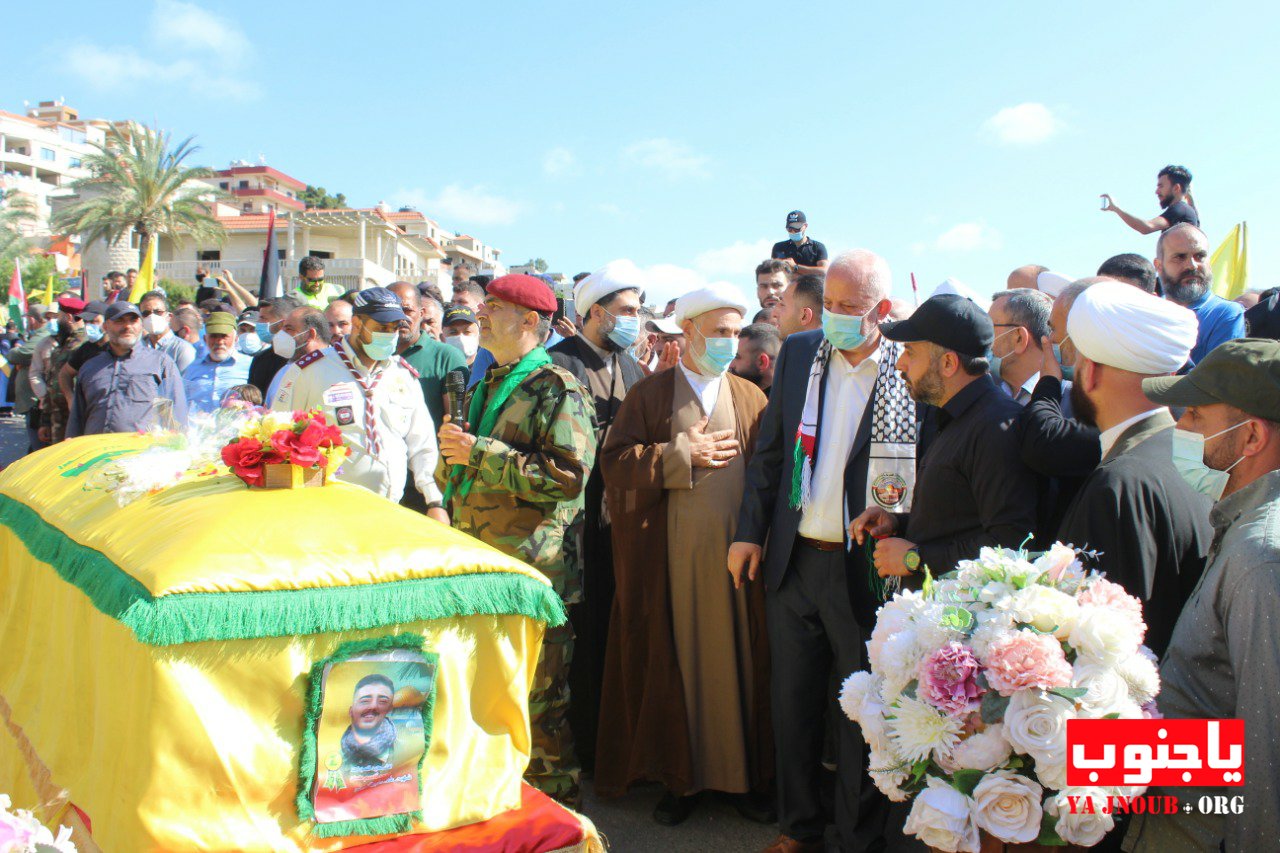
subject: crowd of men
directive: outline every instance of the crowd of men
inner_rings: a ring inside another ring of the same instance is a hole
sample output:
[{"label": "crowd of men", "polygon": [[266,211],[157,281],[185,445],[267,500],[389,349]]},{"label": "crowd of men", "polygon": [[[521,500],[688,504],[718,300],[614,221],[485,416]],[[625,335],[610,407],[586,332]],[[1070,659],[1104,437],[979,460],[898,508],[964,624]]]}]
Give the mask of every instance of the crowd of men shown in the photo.
[{"label": "crowd of men", "polygon": [[780,826],[770,852],[912,848],[901,828],[905,812],[871,786],[862,735],[836,708],[837,680],[866,666],[865,645],[884,599],[991,546],[1041,548],[1062,540],[1144,602],[1148,644],[1162,659],[1164,716],[1246,719],[1244,814],[1153,816],[1119,828],[1103,843],[1142,850],[1239,848],[1249,839],[1280,837],[1273,690],[1280,677],[1274,627],[1280,614],[1280,347],[1269,319],[1278,297],[1264,293],[1251,310],[1213,295],[1206,237],[1196,224],[1186,171],[1172,166],[1158,176],[1163,215],[1141,221],[1107,204],[1134,228],[1161,232],[1151,261],[1133,253],[1102,259],[1095,276],[1065,276],[1034,263],[1013,270],[1004,290],[984,295],[950,279],[917,307],[892,298],[893,274],[884,258],[862,248],[830,257],[799,210],[786,215],[786,237],[756,269],[756,306],[731,285],[712,285],[679,296],[658,316],[643,305],[652,283],[635,263],[621,259],[575,279],[572,309],[537,275],[481,276],[459,265],[448,302],[433,285],[400,283],[345,293],[325,282],[322,261],[305,258],[291,295],[259,301],[224,274],[193,303],[170,306],[163,293],[92,303],[64,294],[53,313],[33,306],[26,338],[9,351],[20,414],[28,415],[32,449],[76,435],[175,426],[234,397],[282,410],[322,409],[354,450],[340,476],[521,558],[545,574],[570,611],[570,622],[547,631],[530,704],[533,751],[526,778],[567,805],[579,805],[584,769],[602,796],[618,796],[640,781],[664,786],[652,817],[666,826],[682,823],[709,791],[728,796],[746,819]]}]

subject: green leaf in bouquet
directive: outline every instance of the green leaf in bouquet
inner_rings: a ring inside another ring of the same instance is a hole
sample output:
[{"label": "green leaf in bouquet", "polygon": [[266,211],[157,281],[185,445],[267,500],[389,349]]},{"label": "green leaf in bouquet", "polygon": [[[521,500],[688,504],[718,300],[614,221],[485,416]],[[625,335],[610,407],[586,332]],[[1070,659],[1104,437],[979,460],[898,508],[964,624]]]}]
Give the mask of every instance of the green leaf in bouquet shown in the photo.
[{"label": "green leaf in bouquet", "polygon": [[1043,812],[1042,817],[1040,833],[1035,843],[1047,846],[1067,846],[1065,841],[1056,833],[1056,825],[1057,819],[1047,812]]},{"label": "green leaf in bouquet", "polygon": [[964,608],[953,605],[948,605],[943,608],[943,614],[940,620],[940,624],[945,627],[961,631],[966,631],[974,624],[974,618],[971,612]]},{"label": "green leaf in bouquet", "polygon": [[921,569],[923,573],[924,577],[922,584],[922,593],[924,598],[928,599],[932,598],[934,585],[933,578],[928,566],[924,565]]},{"label": "green leaf in bouquet", "polygon": [[1113,712],[1103,715],[1102,719],[1119,719],[1120,717],[1119,712]]},{"label": "green leaf in bouquet", "polygon": [[1025,764],[1024,759],[1019,755],[1016,754],[1011,756],[1009,760],[1004,764],[1008,769],[1015,770],[1022,768]]},{"label": "green leaf in bouquet", "polygon": [[987,775],[985,771],[973,769],[962,769],[956,771],[952,776],[951,785],[958,791],[968,797],[972,796],[973,791],[982,779]]},{"label": "green leaf in bouquet", "polygon": [[1044,630],[1040,629],[1033,624],[1025,622],[1015,623],[1015,628],[1022,630],[1027,630],[1040,635],[1052,635],[1058,630],[1059,626],[1055,625],[1050,630]]},{"label": "green leaf in bouquet", "polygon": [[994,690],[990,690],[982,697],[980,708],[980,716],[982,721],[988,725],[1002,722],[1005,713],[1010,701],[1008,697],[1004,697]]},{"label": "green leaf in bouquet", "polygon": [[910,783],[915,783],[923,780],[930,764],[930,759],[926,758],[918,761],[912,766],[912,773],[910,779]]},{"label": "green leaf in bouquet", "polygon": [[1052,689],[1048,692],[1066,699],[1073,701],[1082,697],[1088,692],[1087,688],[1075,687],[1063,687]]},{"label": "green leaf in bouquet", "polygon": [[975,674],[975,682],[984,691],[989,689],[989,683],[984,671],[981,670]]},{"label": "green leaf in bouquet", "polygon": [[913,699],[917,698],[918,680],[913,678],[901,691],[901,695]]}]

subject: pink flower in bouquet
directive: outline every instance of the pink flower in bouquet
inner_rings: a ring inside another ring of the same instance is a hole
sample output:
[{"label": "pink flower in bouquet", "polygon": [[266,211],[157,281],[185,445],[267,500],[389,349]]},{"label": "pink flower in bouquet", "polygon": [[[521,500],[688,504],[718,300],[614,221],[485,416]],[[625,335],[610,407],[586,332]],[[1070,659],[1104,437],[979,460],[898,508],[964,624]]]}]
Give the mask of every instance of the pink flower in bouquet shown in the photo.
[{"label": "pink flower in bouquet", "polygon": [[303,435],[287,430],[280,430],[272,435],[272,448],[284,457],[292,464],[306,468],[316,465],[321,459],[318,447],[307,442],[304,437],[306,430]]},{"label": "pink flower in bouquet", "polygon": [[918,696],[948,715],[957,715],[977,709],[982,689],[975,679],[982,668],[972,650],[958,642],[952,641],[938,649],[920,663],[917,674],[918,680]]},{"label": "pink flower in bouquet", "polygon": [[1163,714],[1159,711],[1155,699],[1141,706],[1142,715],[1143,719],[1164,719]]},{"label": "pink flower in bouquet", "polygon": [[1068,686],[1071,682],[1072,670],[1066,660],[1060,642],[1051,635],[1019,630],[995,640],[990,646],[984,661],[988,683],[1003,696],[1011,696],[1019,690],[1035,688],[1045,690]]},{"label": "pink flower in bouquet", "polygon": [[1079,592],[1077,596],[1078,602],[1083,605],[1089,604],[1109,608],[1133,622],[1139,631],[1140,638],[1145,637],[1146,627],[1143,617],[1141,601],[1131,595],[1120,585],[1103,579],[1098,579]]}]

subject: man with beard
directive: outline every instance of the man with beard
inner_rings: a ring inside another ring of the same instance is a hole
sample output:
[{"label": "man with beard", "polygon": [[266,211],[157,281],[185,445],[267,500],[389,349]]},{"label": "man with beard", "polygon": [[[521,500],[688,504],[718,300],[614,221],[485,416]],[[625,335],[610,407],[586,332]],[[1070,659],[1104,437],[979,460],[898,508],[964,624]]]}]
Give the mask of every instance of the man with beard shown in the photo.
[{"label": "man with beard", "polygon": [[60,309],[57,339],[59,344],[47,360],[45,370],[45,383],[47,391],[41,403],[41,439],[51,443],[58,443],[65,439],[66,423],[71,401],[70,385],[64,392],[60,379],[62,369],[76,352],[89,340],[89,329],[93,329],[97,337],[101,338],[101,327],[87,324],[85,314],[89,314],[89,318],[97,320],[97,315],[89,311],[89,304],[70,294],[63,293],[57,300]]},{"label": "man with beard", "polygon": [[787,288],[790,282],[790,276],[787,262],[779,258],[771,258],[760,263],[755,270],[757,295],[760,306],[765,310],[773,310],[777,305],[782,294]]},{"label": "man with beard", "polygon": [[[285,318],[295,309],[305,303],[292,297],[279,297],[262,301],[259,306],[260,314],[257,331],[261,340],[270,342],[283,325]],[[264,400],[270,400],[266,395],[278,373],[285,369],[289,362],[269,346],[253,356],[249,369],[248,382],[259,388],[263,395]]]},{"label": "man with beard", "polygon": [[1076,418],[1099,427],[1102,457],[1066,511],[1057,539],[1095,553],[1095,566],[1144,602],[1144,617],[1148,626],[1145,643],[1158,654],[1164,653],[1177,616],[1200,576],[1211,536],[1207,499],[1184,482],[1174,465],[1174,421],[1167,409],[1149,400],[1143,393],[1143,379],[1171,374],[1185,363],[1195,337],[1195,316],[1188,310],[1123,283],[1107,280],[1094,284],[1079,294],[1068,317],[1068,333],[1077,353],[1071,396]]},{"label": "man with beard", "polygon": [[328,284],[325,280],[325,268],[322,260],[313,256],[306,256],[299,263],[299,284],[290,295],[299,305],[303,304],[323,310],[334,300],[343,295],[342,288],[335,284]]},{"label": "man with beard", "polygon": [[1016,423],[1022,410],[1019,404],[999,389],[987,370],[994,333],[991,320],[974,301],[956,294],[938,294],[925,301],[907,320],[881,323],[881,332],[887,339],[904,343],[897,367],[904,374],[912,400],[936,407],[937,434],[921,461],[914,502],[909,513],[892,513],[874,504],[851,523],[850,534],[864,545],[869,535],[877,539],[873,562],[880,577],[917,578],[923,565],[936,576],[954,569],[958,561],[975,557],[983,546],[1019,547],[1035,530],[1038,502],[1036,477],[1019,459]]},{"label": "man with beard", "polygon": [[[575,288],[575,303],[582,321],[582,333],[566,338],[548,350],[553,363],[569,371],[591,394],[595,406],[597,447],[601,447],[629,389],[644,377],[644,371],[627,350],[638,338],[641,306],[647,282],[643,272],[630,260],[615,260],[579,281]],[[586,485],[584,520],[582,531],[583,579],[583,601],[571,608],[569,613],[577,638],[577,655],[570,677],[570,690],[573,697],[569,719],[577,738],[579,756],[585,769],[593,770],[605,651],[614,596],[614,586],[610,516],[605,504],[602,467],[595,464]]]},{"label": "man with beard", "polygon": [[773,383],[775,363],[782,342],[777,327],[769,323],[757,322],[742,328],[739,335],[737,351],[728,371],[753,383],[768,396]]},{"label": "man with beard", "polygon": [[237,323],[233,314],[216,311],[207,318],[205,328],[206,349],[202,356],[191,364],[182,375],[188,402],[193,411],[211,413],[220,408],[223,395],[231,388],[248,382],[250,357],[236,350]]},{"label": "man with beard", "polygon": [[1181,224],[1168,229],[1159,237],[1154,265],[1159,276],[1165,298],[1194,312],[1198,325],[1196,342],[1190,353],[1190,364],[1197,364],[1215,347],[1229,340],[1245,337],[1244,308],[1237,303],[1223,299],[1210,291],[1212,273],[1207,236],[1193,224]]},{"label": "man with beard", "polygon": [[[480,339],[495,360],[468,396],[466,423],[447,421],[438,429],[442,466],[438,478],[445,489],[444,501],[456,528],[540,570],[567,606],[581,601],[582,568],[578,529],[583,522],[585,489],[596,454],[595,412],[587,390],[565,369],[554,364],[543,347],[557,305],[552,289],[536,277],[514,274],[492,280],[479,315]],[[529,699],[532,750],[525,776],[530,784],[572,808],[580,804],[580,772],[567,715],[570,702],[569,673],[575,644],[572,624],[547,628]]]},{"label": "man with beard", "polygon": [[[153,426],[174,426],[180,430],[186,428],[187,404],[181,377],[174,362],[161,351],[141,345],[142,327],[139,309],[129,302],[116,301],[106,307],[103,326],[107,345],[104,351],[90,360],[79,370],[66,431],[67,439],[90,434],[145,431]],[[173,424],[166,423],[164,408],[169,408]]]},{"label": "man with beard", "polygon": [[1161,214],[1149,220],[1143,220],[1124,211],[1114,204],[1110,195],[1104,194],[1104,211],[1114,212],[1131,228],[1143,235],[1166,230],[1183,222],[1199,227],[1199,218],[1190,191],[1191,175],[1185,167],[1168,165],[1158,173],[1156,195],[1163,209]]},{"label": "man with beard", "polygon": [[358,776],[376,775],[390,770],[390,761],[395,748],[397,735],[394,725],[387,717],[393,706],[394,684],[390,678],[379,674],[372,674],[361,678],[355,687],[349,713],[351,724],[343,733],[340,742],[344,766]]}]

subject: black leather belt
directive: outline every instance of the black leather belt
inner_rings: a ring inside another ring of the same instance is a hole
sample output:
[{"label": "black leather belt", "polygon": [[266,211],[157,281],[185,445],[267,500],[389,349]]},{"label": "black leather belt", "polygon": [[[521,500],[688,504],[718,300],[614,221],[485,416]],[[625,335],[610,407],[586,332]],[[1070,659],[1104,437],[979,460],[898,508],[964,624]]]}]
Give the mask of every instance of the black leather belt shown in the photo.
[{"label": "black leather belt", "polygon": [[844,547],[844,542],[835,542],[813,539],[796,534],[800,542],[816,550],[824,552],[830,552],[840,550]]}]

